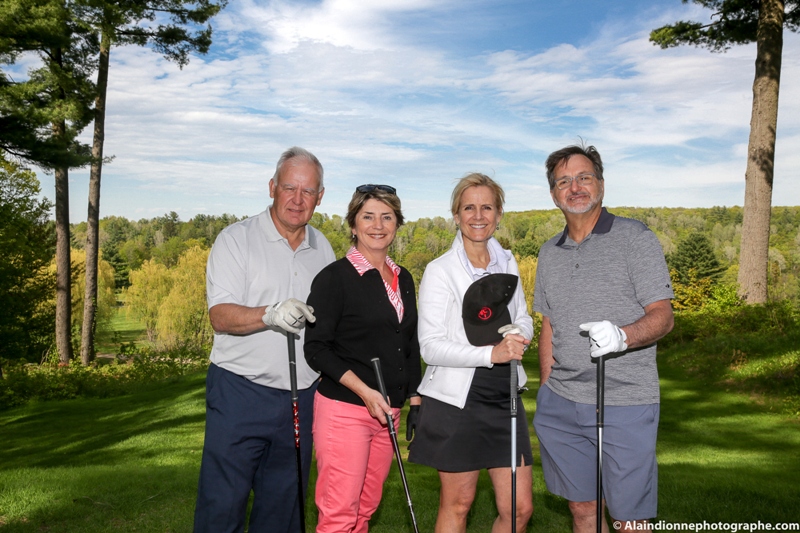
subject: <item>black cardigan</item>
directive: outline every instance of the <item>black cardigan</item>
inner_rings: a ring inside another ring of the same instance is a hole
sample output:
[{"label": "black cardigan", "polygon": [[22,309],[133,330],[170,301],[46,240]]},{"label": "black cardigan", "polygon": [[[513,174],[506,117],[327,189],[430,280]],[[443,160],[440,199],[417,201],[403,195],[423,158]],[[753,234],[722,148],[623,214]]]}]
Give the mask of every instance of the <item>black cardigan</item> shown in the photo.
[{"label": "black cardigan", "polygon": [[338,382],[349,369],[368,386],[378,391],[378,387],[371,361],[375,356],[380,358],[383,376],[392,407],[402,407],[407,397],[415,394],[421,379],[420,351],[417,336],[417,314],[415,288],[411,274],[402,267],[399,277],[399,289],[404,305],[403,322],[398,322],[397,313],[388,296],[380,274],[375,268],[360,275],[346,257],[326,266],[313,280],[307,303],[313,308],[316,321],[306,325],[304,355],[310,367],[323,374],[318,391],[328,398],[364,406],[359,396]]}]

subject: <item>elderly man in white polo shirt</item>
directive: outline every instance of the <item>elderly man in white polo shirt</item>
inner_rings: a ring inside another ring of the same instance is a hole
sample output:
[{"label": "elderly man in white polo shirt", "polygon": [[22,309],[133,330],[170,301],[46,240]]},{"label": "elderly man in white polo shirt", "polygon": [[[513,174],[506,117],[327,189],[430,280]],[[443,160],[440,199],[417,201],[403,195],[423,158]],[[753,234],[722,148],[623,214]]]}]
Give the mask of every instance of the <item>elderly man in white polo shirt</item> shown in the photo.
[{"label": "elderly man in white polo shirt", "polygon": [[[252,490],[254,497],[249,523],[249,532],[292,532],[300,530],[300,512],[305,502],[298,502],[296,461],[286,332],[299,335],[298,350],[302,350],[305,321],[314,321],[313,310],[305,304],[315,274],[336,258],[327,239],[308,223],[324,195],[323,168],[314,154],[295,146],[282,154],[268,188],[273,206],[258,215],[232,225],[221,232],[213,246],[207,265],[207,296],[210,318],[215,334],[207,380],[205,437],[193,531],[210,533],[243,532],[248,499]],[[312,405],[318,377],[299,352],[297,358],[303,483],[307,485],[311,456]]]}]

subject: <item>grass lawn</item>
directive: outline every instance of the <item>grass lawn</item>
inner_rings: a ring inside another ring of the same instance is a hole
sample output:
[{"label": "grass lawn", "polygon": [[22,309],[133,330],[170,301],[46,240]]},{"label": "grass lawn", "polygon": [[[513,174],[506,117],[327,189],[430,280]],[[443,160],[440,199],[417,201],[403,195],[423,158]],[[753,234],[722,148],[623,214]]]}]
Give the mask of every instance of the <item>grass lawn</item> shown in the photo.
[{"label": "grass lawn", "polygon": [[117,354],[121,344],[133,342],[138,345],[146,343],[146,332],[144,324],[132,318],[128,317],[124,304],[121,300],[122,305],[118,305],[114,310],[114,314],[107,326],[98,329],[96,337],[96,349],[98,354]]},{"label": "grass lawn", "polygon": [[[204,375],[198,374],[124,397],[36,403],[0,413],[0,532],[190,532],[203,436],[204,414]],[[659,519],[668,522],[800,522],[800,429],[797,418],[774,413],[744,394],[723,391],[686,377],[675,369],[662,368],[662,401],[659,440]],[[534,515],[528,531],[571,532],[571,520],[566,502],[545,492],[536,442],[534,436]],[[433,531],[438,501],[438,477],[433,469],[405,463],[420,531]],[[383,503],[371,522],[371,532],[382,533],[412,531],[399,475],[395,465],[385,487]],[[469,532],[488,532],[495,515],[490,482],[484,473],[470,519]],[[534,412],[536,387],[524,395],[529,427]],[[317,519],[312,497],[308,500],[306,516],[309,532]],[[529,385],[538,385],[532,361],[528,365]]]}]

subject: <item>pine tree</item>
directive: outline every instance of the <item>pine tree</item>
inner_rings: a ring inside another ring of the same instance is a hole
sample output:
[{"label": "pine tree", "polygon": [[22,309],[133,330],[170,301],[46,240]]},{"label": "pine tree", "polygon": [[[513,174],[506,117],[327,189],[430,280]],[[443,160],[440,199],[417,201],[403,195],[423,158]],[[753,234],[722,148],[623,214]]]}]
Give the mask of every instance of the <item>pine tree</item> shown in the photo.
[{"label": "pine tree", "polygon": [[771,205],[774,170],[774,159],[784,28],[796,32],[800,27],[800,0],[691,0],[713,11],[712,22],[706,25],[696,22],[681,21],[651,31],[650,40],[664,48],[687,44],[708,48],[715,52],[725,51],[732,45],[757,42],[747,166],[745,176],[745,192],[739,276],[738,276],[740,296],[746,299],[748,303],[764,303],[767,299],[767,279]]},{"label": "pine tree", "polygon": [[[693,280],[708,278],[713,282],[720,277],[724,269],[715,255],[710,241],[704,233],[698,232],[693,232],[679,242],[676,251],[667,258],[668,265],[673,272],[677,274],[677,279],[673,279],[673,282],[686,284]],[[693,268],[694,274],[689,273]]]}]

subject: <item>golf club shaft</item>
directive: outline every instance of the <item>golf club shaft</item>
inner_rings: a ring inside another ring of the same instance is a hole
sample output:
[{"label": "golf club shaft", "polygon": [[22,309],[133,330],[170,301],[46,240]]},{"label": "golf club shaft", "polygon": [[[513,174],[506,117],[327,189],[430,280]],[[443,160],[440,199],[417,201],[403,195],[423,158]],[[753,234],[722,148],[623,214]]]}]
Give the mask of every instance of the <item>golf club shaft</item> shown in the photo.
[{"label": "golf club shaft", "polygon": [[517,404],[518,382],[518,361],[513,359],[510,363],[510,404],[511,426],[511,513],[512,533],[516,533],[516,457],[517,453],[516,449],[517,423]]},{"label": "golf club shaft", "polygon": [[603,502],[602,473],[602,468],[603,452],[602,448],[603,442],[604,416],[604,379],[605,375],[604,366],[605,358],[602,356],[597,359],[597,486],[596,490],[597,496],[597,533],[602,533],[602,524],[604,519]]},{"label": "golf club shaft", "polygon": [[[394,423],[391,414],[385,413],[386,420],[389,432],[402,481],[413,526],[415,533],[419,533],[411,499],[410,493],[401,455]],[[389,403],[389,399],[386,389],[381,370],[380,359],[376,357],[371,360],[372,362],[379,390],[386,402]]]},{"label": "golf club shaft", "polygon": [[294,435],[296,455],[299,505],[299,511],[301,531],[305,533],[305,520],[304,516],[305,504],[303,485],[302,463],[300,441],[299,405],[298,403],[299,397],[297,387],[296,356],[294,333],[287,332],[288,352],[290,376],[290,383],[292,407]]}]

